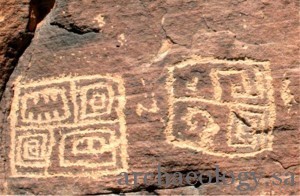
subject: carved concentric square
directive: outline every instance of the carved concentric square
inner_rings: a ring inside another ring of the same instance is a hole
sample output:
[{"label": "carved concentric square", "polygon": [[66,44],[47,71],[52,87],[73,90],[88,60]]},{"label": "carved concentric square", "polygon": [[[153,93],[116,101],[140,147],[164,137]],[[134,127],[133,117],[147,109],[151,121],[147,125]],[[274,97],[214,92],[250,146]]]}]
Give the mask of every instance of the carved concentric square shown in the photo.
[{"label": "carved concentric square", "polygon": [[17,80],[15,90],[10,117],[11,129],[11,141],[10,164],[13,177],[25,177],[40,178],[57,176],[76,177],[85,177],[87,176],[96,178],[105,175],[114,175],[127,170],[127,149],[126,126],[125,117],[123,111],[126,103],[125,92],[123,81],[120,77],[109,75],[94,75],[90,76],[71,76],[56,78],[43,79],[39,81],[21,82]]},{"label": "carved concentric square", "polygon": [[15,159],[16,163],[17,166],[26,167],[31,167],[44,168],[49,166],[50,162],[50,157],[54,140],[53,136],[49,131],[45,130],[39,130],[31,131],[33,130],[29,130],[25,132],[19,132],[16,136],[16,155]]}]

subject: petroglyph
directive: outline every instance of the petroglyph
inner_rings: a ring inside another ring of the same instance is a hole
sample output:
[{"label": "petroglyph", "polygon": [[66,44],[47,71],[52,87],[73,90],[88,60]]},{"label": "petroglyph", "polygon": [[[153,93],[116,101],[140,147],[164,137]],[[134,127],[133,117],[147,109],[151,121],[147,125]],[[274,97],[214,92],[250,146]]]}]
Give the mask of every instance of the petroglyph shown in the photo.
[{"label": "petroglyph", "polygon": [[199,82],[199,78],[195,77],[194,77],[192,81],[187,83],[186,85],[186,89],[187,88],[193,91],[196,91],[198,82]]},{"label": "petroglyph", "polygon": [[[220,128],[214,121],[210,114],[206,111],[199,108],[195,108],[191,107],[192,108],[187,108],[188,112],[187,111],[186,116],[182,117],[182,118],[190,128],[190,131],[197,131],[199,135],[200,140],[201,140],[199,144],[202,148],[208,148],[213,145],[213,136],[217,134],[220,129]],[[203,117],[205,121],[201,127],[203,131],[199,132],[198,132],[197,128],[199,128],[199,119],[200,119]],[[198,117],[195,115],[200,115],[200,118]]]},{"label": "petroglyph", "polygon": [[281,91],[281,97],[284,103],[284,105],[288,107],[288,113],[290,110],[290,108],[293,103],[296,103],[295,99],[289,88],[290,82],[290,80],[289,79],[285,79],[282,84]]},{"label": "petroglyph", "polygon": [[125,94],[125,90],[122,78],[115,75],[94,75],[90,76],[67,76],[56,78],[49,78],[38,81],[21,82],[21,77],[15,81],[14,93],[11,112],[9,116],[11,128],[11,142],[10,161],[11,173],[13,177],[45,178],[54,176],[83,177],[88,176],[94,178],[105,175],[115,175],[128,170],[127,157],[128,159],[127,150],[126,127],[125,117],[123,111],[126,103]]},{"label": "petroglyph", "polygon": [[120,34],[118,37],[118,42],[119,42],[122,47],[127,41],[124,34]]},{"label": "petroglyph", "polygon": [[[152,113],[156,113],[160,110],[158,106],[157,105],[157,101],[153,98],[155,95],[153,92],[151,95],[152,99],[150,100],[152,100],[152,104],[150,108],[146,108],[145,106],[140,103],[137,104],[136,112],[140,117],[144,111]],[[149,96],[144,97],[146,98]]]},{"label": "petroglyph", "polygon": [[80,118],[81,120],[91,118],[89,117],[95,118],[93,117],[101,116],[106,114],[110,114],[112,110],[112,105],[114,101],[114,95],[113,86],[108,86],[104,84],[102,83],[104,82],[99,82],[94,84],[85,86],[80,88],[80,92],[82,99],[81,98],[81,103]]},{"label": "petroglyph", "polygon": [[48,130],[41,130],[33,131],[29,130],[26,132],[19,132],[17,136],[16,137],[16,164],[17,166],[38,167],[36,168],[44,167],[48,167],[50,164],[50,156],[54,142],[53,134],[52,133],[47,131]]},{"label": "petroglyph", "polygon": [[103,14],[101,14],[97,15],[94,19],[94,21],[98,23],[100,28],[101,28],[106,24],[103,16],[101,15]]},{"label": "petroglyph", "polygon": [[[38,90],[40,91],[26,93],[21,100],[21,117],[23,120],[23,122],[40,124],[53,122],[56,121],[61,121],[70,117],[70,108],[68,107],[66,94],[66,90],[62,88],[63,89],[57,88],[47,88],[49,89]],[[45,110],[40,110],[42,111],[38,113],[34,111],[40,108],[45,108]],[[54,107],[58,105],[60,107]]]},{"label": "petroglyph", "polygon": [[[118,144],[116,140],[115,136],[112,135],[113,131],[106,129],[108,130],[102,129],[104,130],[90,130],[84,131],[80,130],[63,135],[60,145],[60,152],[59,156],[60,160],[60,165],[64,167],[77,166],[82,166],[92,168],[96,168],[100,166],[113,166],[117,163],[116,152],[116,148]],[[110,153],[111,159],[110,161],[103,162],[99,162],[99,159],[93,162],[93,157],[101,157],[101,154],[105,153]],[[66,151],[66,146],[67,148],[69,144],[72,150],[69,152]],[[84,158],[76,158],[81,156],[86,155]]]},{"label": "petroglyph", "polygon": [[[227,157],[242,157],[253,156],[267,150],[272,150],[272,142],[273,138],[272,131],[276,116],[273,93],[272,78],[270,73],[269,62],[259,62],[247,59],[235,61],[231,60],[221,60],[208,57],[193,56],[185,60],[168,68],[168,76],[166,84],[169,100],[169,121],[165,132],[167,141],[172,144],[179,147],[192,149],[213,155]],[[219,140],[227,142],[223,144],[218,143]]]},{"label": "petroglyph", "polygon": [[[95,137],[83,137],[83,138],[76,140],[73,144],[72,152],[74,155],[83,154],[94,154],[103,153],[102,148],[101,150],[101,145],[105,144],[106,143],[104,139]],[[86,147],[80,147],[84,145]]]}]

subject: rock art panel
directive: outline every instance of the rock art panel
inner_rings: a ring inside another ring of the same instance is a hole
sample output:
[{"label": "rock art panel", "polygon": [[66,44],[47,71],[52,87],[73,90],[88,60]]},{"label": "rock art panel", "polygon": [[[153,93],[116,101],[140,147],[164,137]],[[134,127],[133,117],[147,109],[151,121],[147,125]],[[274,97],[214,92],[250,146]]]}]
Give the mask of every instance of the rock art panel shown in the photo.
[{"label": "rock art panel", "polygon": [[[26,0],[22,1],[9,0],[0,7],[0,65],[0,95],[0,109],[0,193],[4,195],[23,194],[33,195],[108,194],[145,194],[256,195],[261,194],[292,195],[299,192],[299,115],[299,38],[299,4],[296,0],[274,1],[151,1],[147,0],[137,1],[65,0],[53,1]],[[184,179],[191,174],[192,185],[185,179],[180,185],[167,186],[164,177],[157,172],[159,165],[162,173],[177,174],[182,172]],[[129,184],[118,185],[121,171],[128,173]],[[285,181],[291,181],[285,174],[289,172],[295,174],[295,185],[286,185]],[[230,171],[238,178],[230,185]],[[193,172],[204,177],[204,182],[193,177]],[[243,172],[255,172],[257,183],[252,177]],[[220,184],[215,173],[217,165],[220,171]],[[144,182],[144,176],[138,173],[153,173]],[[275,173],[282,179],[280,186],[278,179],[272,178]],[[249,191],[241,191],[237,188],[249,187]],[[161,175],[163,182],[159,185],[158,180]],[[133,185],[137,174],[137,186]],[[226,179],[221,179],[223,173]]]},{"label": "rock art panel", "polygon": [[16,83],[10,116],[11,135],[10,164],[12,177],[20,177],[43,178],[56,176],[77,177],[91,176],[95,178],[100,176],[117,174],[128,170],[127,159],[127,149],[126,126],[125,117],[123,111],[126,103],[125,94],[125,90],[122,78],[110,75],[93,75],[91,76],[71,76],[55,78],[46,78],[39,81],[31,81],[24,83],[20,82],[20,77]]},{"label": "rock art panel", "polygon": [[274,100],[274,92],[269,62],[259,62],[248,59],[235,61],[233,60],[223,60],[206,57],[194,56],[185,60],[168,68],[168,76],[166,87],[168,91],[169,111],[169,121],[165,132],[167,141],[177,147],[193,149],[207,154],[225,157],[243,157],[254,156],[259,153],[268,150],[272,150],[273,137],[272,131],[276,116]]}]

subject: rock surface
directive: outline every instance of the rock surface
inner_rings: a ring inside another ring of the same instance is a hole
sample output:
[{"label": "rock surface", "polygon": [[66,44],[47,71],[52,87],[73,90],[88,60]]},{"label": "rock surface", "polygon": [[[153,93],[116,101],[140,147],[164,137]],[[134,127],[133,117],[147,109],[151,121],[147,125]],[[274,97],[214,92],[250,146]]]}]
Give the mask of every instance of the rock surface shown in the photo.
[{"label": "rock surface", "polygon": [[[295,0],[226,0],[222,1],[188,0],[135,0],[86,0],[26,1],[9,1],[0,8],[1,40],[0,57],[1,67],[0,78],[5,90],[0,103],[1,111],[0,192],[4,194],[162,194],[213,195],[228,194],[281,195],[300,194],[299,181],[299,46],[299,2]],[[166,185],[165,178],[160,185],[158,167],[171,175],[180,171],[184,178],[181,184]],[[135,172],[153,173],[146,184],[142,176],[138,177],[137,185],[132,184]],[[121,171],[127,173],[131,183],[119,185]],[[216,178],[216,167],[226,176],[219,183]],[[186,177],[192,173],[203,177],[202,181],[192,178],[190,184]],[[255,172],[259,182],[248,176],[240,172]],[[230,185],[223,185],[230,182],[230,170],[237,179]],[[282,181],[279,186],[278,178],[274,178],[275,171]]]},{"label": "rock surface", "polygon": [[0,76],[0,96],[1,98],[4,89],[9,77],[17,63],[20,56],[24,51],[29,44],[33,34],[27,31],[26,30],[29,18],[29,1],[12,1],[2,1],[0,4],[1,8],[0,15],[0,44],[1,42],[0,51],[0,61],[1,65]]}]

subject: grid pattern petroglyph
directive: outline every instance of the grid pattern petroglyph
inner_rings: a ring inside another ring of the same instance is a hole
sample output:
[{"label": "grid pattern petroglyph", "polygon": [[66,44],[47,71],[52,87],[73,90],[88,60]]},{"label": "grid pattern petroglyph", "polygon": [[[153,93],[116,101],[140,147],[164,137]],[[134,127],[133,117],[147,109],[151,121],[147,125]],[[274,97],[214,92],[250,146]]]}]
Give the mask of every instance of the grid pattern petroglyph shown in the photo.
[{"label": "grid pattern petroglyph", "polygon": [[19,78],[15,83],[12,109],[9,117],[11,126],[11,140],[10,161],[11,173],[13,177],[28,177],[37,178],[58,176],[79,177],[89,176],[90,177],[97,177],[105,175],[114,175],[127,170],[127,151],[126,124],[123,111],[125,106],[125,90],[123,81],[119,76],[105,75],[94,75],[90,76],[72,76],[43,79],[39,81],[32,81],[25,83],[21,83]]}]

